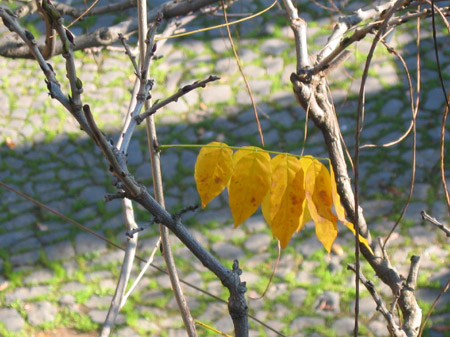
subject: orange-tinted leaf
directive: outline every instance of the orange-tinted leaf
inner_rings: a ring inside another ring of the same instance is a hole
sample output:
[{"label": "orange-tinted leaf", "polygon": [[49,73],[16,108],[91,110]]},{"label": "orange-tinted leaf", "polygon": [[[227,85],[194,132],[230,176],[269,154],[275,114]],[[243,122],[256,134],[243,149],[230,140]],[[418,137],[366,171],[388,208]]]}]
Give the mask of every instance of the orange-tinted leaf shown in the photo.
[{"label": "orange-tinted leaf", "polygon": [[276,188],[279,192],[278,191],[278,195],[282,194],[285,189],[287,185],[286,170],[280,170],[279,165],[286,165],[286,154],[280,154],[271,159],[272,180],[271,181],[270,191],[269,192],[264,199],[262,205],[263,214],[267,221],[270,225],[273,218],[279,207],[281,200],[273,195],[273,192]]},{"label": "orange-tinted leaf", "polygon": [[229,204],[236,228],[238,226],[255,212],[261,203],[267,193],[271,183],[271,170],[270,157],[267,152],[259,151],[256,148],[250,151],[243,149],[237,151],[233,156],[234,166],[234,170],[228,186],[229,198]]},{"label": "orange-tinted leaf", "polygon": [[[333,202],[336,213],[339,220],[348,228],[352,231],[353,235],[356,235],[356,232],[352,223],[346,220],[345,215],[345,211],[340,201],[340,195],[338,194],[334,172],[332,165],[330,165],[330,175],[332,191]],[[369,250],[373,255],[373,252],[369,244],[367,239],[360,235],[359,236],[359,241],[365,245]]]},{"label": "orange-tinted leaf", "polygon": [[[313,219],[312,218],[310,213],[308,207],[307,199],[305,198],[302,205],[302,211],[300,216],[299,225],[296,231],[299,232],[307,222],[308,222]],[[306,156],[299,159],[300,164],[304,173],[304,179],[306,179],[306,173],[309,167],[314,160],[312,156]],[[305,195],[306,193],[306,183],[305,185]]]},{"label": "orange-tinted leaf", "polygon": [[[287,246],[292,236],[299,226],[300,216],[303,209],[303,202],[305,198],[304,183],[304,173],[298,159],[294,157],[283,154],[275,157],[273,161],[276,163],[276,168],[272,167],[273,171],[272,176],[272,183],[270,193],[270,203],[271,225],[273,236],[279,239],[282,249]],[[279,156],[279,160],[274,160]]]},{"label": "orange-tinted leaf", "polygon": [[319,240],[324,246],[327,251],[330,252],[332,244],[337,236],[337,217],[332,213],[331,208],[333,204],[331,181],[329,172],[323,164],[317,160],[314,160],[309,166],[306,176],[305,188],[309,211],[315,224],[316,234]]},{"label": "orange-tinted leaf", "polygon": [[233,152],[225,143],[213,142],[207,145],[222,146],[224,147],[203,147],[198,155],[195,167],[195,172],[194,174],[198,192],[200,196],[203,208],[218,195],[220,194],[227,185],[231,176],[233,169],[233,162],[232,158]]},{"label": "orange-tinted leaf", "polygon": [[9,149],[13,149],[17,146],[16,145],[9,136],[7,136],[5,142],[6,144]]},{"label": "orange-tinted leaf", "polygon": [[340,201],[340,195],[338,194],[334,172],[332,165],[330,165],[330,174],[332,193],[333,203],[338,219],[343,222],[345,221],[345,211]]}]

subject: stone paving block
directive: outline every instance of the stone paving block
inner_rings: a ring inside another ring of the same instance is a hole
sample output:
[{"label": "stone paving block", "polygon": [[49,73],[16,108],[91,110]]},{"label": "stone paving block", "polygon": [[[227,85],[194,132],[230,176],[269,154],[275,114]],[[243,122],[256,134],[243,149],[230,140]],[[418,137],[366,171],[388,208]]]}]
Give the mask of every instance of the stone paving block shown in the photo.
[{"label": "stone paving block", "polygon": [[16,300],[24,301],[25,300],[29,300],[35,297],[39,296],[43,296],[49,293],[52,287],[48,286],[33,286],[31,287],[22,287],[16,288],[13,292],[5,294],[5,299],[6,303],[10,303]]},{"label": "stone paving block", "polygon": [[297,250],[306,258],[310,257],[312,254],[319,250],[323,249],[323,245],[320,242],[315,235],[314,235],[297,245]]},{"label": "stone paving block", "polygon": [[30,304],[31,308],[28,312],[27,320],[32,326],[36,326],[45,323],[53,322],[55,318],[57,313],[57,309],[54,305],[46,301],[38,302]]},{"label": "stone paving block", "polygon": [[66,229],[63,229],[63,230],[47,232],[48,233],[44,233],[39,236],[39,240],[45,245],[49,245],[48,244],[63,238],[67,238],[70,233],[70,230]]},{"label": "stone paving block", "polygon": [[184,168],[188,170],[192,170],[193,172],[197,158],[197,153],[192,151],[184,150],[181,155],[181,162]]},{"label": "stone paving block", "polygon": [[33,272],[24,278],[23,281],[24,284],[40,284],[45,283],[52,279],[54,277],[54,273],[52,270],[46,269],[41,269]]},{"label": "stone paving block", "polygon": [[292,290],[289,296],[289,302],[293,304],[295,306],[301,308],[305,299],[306,299],[307,294],[307,290],[306,290],[302,288],[297,288],[293,290]]},{"label": "stone paving block", "polygon": [[70,309],[70,310],[75,312],[79,312],[79,309],[74,296],[70,294],[64,294],[60,297],[59,302],[59,304]]},{"label": "stone paving block", "polygon": [[122,261],[124,256],[124,252],[121,250],[116,249],[110,252],[107,252],[106,254],[94,259],[92,262],[96,265],[102,265],[110,263],[114,263]]},{"label": "stone paving block", "polygon": [[371,332],[377,337],[386,337],[390,336],[390,335],[385,322],[376,321],[372,321],[368,323],[368,327]]},{"label": "stone paving block", "polygon": [[234,73],[238,71],[238,67],[235,59],[230,57],[226,58],[222,58],[215,62],[215,72],[221,74],[225,73],[230,74]]},{"label": "stone paving block", "polygon": [[[31,203],[27,201],[23,201],[25,202],[20,202],[8,205],[9,211],[13,213],[26,213],[26,211],[34,207],[35,206]],[[34,192],[30,193],[28,194],[34,194]]]},{"label": "stone paving block", "polygon": [[221,38],[216,38],[211,40],[211,48],[218,54],[220,54],[226,52],[226,51],[231,49],[231,45],[228,39],[224,37],[219,37]]},{"label": "stone paving block", "polygon": [[103,201],[104,199],[105,194],[107,193],[104,187],[96,186],[88,186],[84,188],[80,194],[80,198],[81,198],[90,203],[94,203],[98,201]]},{"label": "stone paving block", "polygon": [[263,52],[273,55],[280,55],[285,49],[289,47],[289,43],[280,39],[270,38],[263,42],[260,46],[260,50]]},{"label": "stone paving block", "polygon": [[223,242],[215,242],[211,247],[213,251],[218,257],[232,261],[232,260],[241,258],[246,255],[245,254],[242,249],[233,245],[229,243]]},{"label": "stone paving block", "polygon": [[223,332],[226,333],[231,333],[234,329],[233,323],[229,315],[225,315],[215,322],[215,326],[218,330]]},{"label": "stone paving block", "polygon": [[268,249],[269,246],[271,242],[272,237],[265,233],[258,233],[251,236],[245,241],[244,246],[245,248],[253,253],[260,253]]},{"label": "stone paving block", "polygon": [[117,331],[118,336],[123,337],[141,337],[141,335],[139,334],[131,328],[129,327],[123,327]]},{"label": "stone paving block", "polygon": [[110,305],[112,300],[112,295],[106,295],[100,296],[94,295],[90,297],[88,301],[84,303],[85,306],[92,309],[95,308],[109,308]]},{"label": "stone paving block", "polygon": [[439,87],[437,87],[427,91],[426,96],[425,105],[424,103],[423,108],[429,110],[433,110],[438,109],[444,106],[444,101],[442,89]]},{"label": "stone paving block", "polygon": [[4,324],[7,330],[13,332],[17,332],[21,331],[24,326],[25,322],[25,321],[22,317],[17,311],[16,309],[10,308],[0,308],[0,322]]},{"label": "stone paving block", "polygon": [[232,91],[229,85],[223,84],[213,84],[208,86],[200,91],[201,100],[206,104],[213,104],[222,103],[228,101],[232,96]]},{"label": "stone paving block", "polygon": [[[92,321],[99,324],[103,324],[106,318],[108,311],[109,310],[99,310],[95,309],[88,312],[88,314]],[[120,325],[125,323],[125,317],[123,314],[119,313],[117,316],[115,323],[116,325]]]},{"label": "stone paving block", "polygon": [[102,252],[106,251],[106,243],[102,240],[90,234],[86,233],[79,233],[75,238],[75,247],[77,254],[82,254],[94,252]]},{"label": "stone paving block", "polygon": [[[425,245],[429,246],[433,244],[436,240],[437,235],[435,230],[430,227],[423,226],[419,225],[407,229],[412,240],[415,245]],[[421,222],[420,210],[424,208],[415,208],[415,212],[419,213],[418,214],[417,216],[419,220],[415,222]],[[414,205],[409,206],[414,208]]]},{"label": "stone paving block", "polygon": [[51,261],[62,259],[67,259],[73,257],[75,254],[75,252],[71,242],[67,240],[65,241],[59,242],[45,247],[44,250],[48,259]]},{"label": "stone paving block", "polygon": [[[12,245],[16,245],[19,242],[26,239],[31,237],[34,233],[30,230],[25,230],[23,231],[9,232],[0,235],[0,247],[5,248],[7,248]],[[18,226],[21,223],[17,223]]]},{"label": "stone paving block", "polygon": [[331,327],[336,333],[336,335],[340,337],[349,336],[353,333],[354,327],[354,318],[350,317],[341,317],[343,318],[339,318],[332,323]]},{"label": "stone paving block", "polygon": [[137,139],[133,139],[130,143],[127,155],[127,163],[131,165],[137,165],[143,162],[143,158],[142,152],[139,145],[139,141]]},{"label": "stone paving block", "polygon": [[21,266],[25,265],[32,264],[39,260],[40,256],[39,255],[39,250],[33,250],[31,251],[14,255],[11,256],[9,260],[12,265],[15,266]]},{"label": "stone paving block", "polygon": [[84,290],[88,287],[87,286],[78,282],[72,281],[65,284],[61,287],[60,292],[64,293],[65,292],[76,292]]},{"label": "stone paving block", "polygon": [[85,276],[85,280],[88,282],[94,281],[102,279],[112,278],[113,276],[110,271],[102,270],[98,270],[100,271],[95,271],[87,273],[83,276]]},{"label": "stone paving block", "polygon": [[305,331],[306,328],[313,328],[319,326],[324,326],[325,324],[325,319],[320,317],[315,317],[301,316],[294,319],[291,324],[290,327],[293,331]]},{"label": "stone paving block", "polygon": [[280,57],[276,57],[268,56],[262,60],[268,75],[275,75],[279,73],[283,70],[283,66],[284,60]]},{"label": "stone paving block", "polygon": [[368,219],[376,217],[380,215],[381,214],[387,214],[392,210],[394,203],[394,201],[390,200],[369,200],[361,203],[361,207],[363,208],[365,217]]}]

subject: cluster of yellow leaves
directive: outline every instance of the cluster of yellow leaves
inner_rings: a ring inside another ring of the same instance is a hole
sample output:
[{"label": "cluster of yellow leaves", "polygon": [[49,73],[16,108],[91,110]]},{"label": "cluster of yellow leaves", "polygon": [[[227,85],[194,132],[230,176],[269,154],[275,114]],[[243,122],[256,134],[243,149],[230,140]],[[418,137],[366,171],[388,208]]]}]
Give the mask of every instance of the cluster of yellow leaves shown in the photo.
[{"label": "cluster of yellow leaves", "polygon": [[[256,147],[243,147],[235,152],[224,143],[212,142],[201,149],[195,165],[195,179],[203,208],[224,190],[228,187],[229,204],[236,227],[250,217],[261,205],[263,216],[270,225],[274,237],[280,240],[282,248],[286,247],[294,233],[300,231],[306,222],[313,220],[315,224],[316,235],[327,251],[330,252],[332,244],[337,236],[337,219],[341,221],[354,233],[354,226],[345,219],[345,212],[340,202],[340,198],[336,187],[333,170],[330,165],[330,172],[319,160],[309,156],[298,158],[289,154],[278,154],[272,159],[268,152]],[[360,241],[368,246],[367,240],[360,236]],[[337,215],[332,212],[333,205]]]}]

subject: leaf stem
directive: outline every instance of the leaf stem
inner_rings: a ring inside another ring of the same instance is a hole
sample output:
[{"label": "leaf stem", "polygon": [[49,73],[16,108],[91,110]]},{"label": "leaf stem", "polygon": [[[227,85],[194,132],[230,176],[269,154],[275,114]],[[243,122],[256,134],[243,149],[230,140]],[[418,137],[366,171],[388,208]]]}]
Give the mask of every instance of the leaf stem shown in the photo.
[{"label": "leaf stem", "polygon": [[310,155],[297,155],[290,153],[284,152],[272,151],[264,149],[258,147],[248,146],[249,147],[230,146],[225,144],[221,145],[212,145],[208,144],[204,145],[200,144],[169,144],[167,145],[162,145],[158,146],[158,150],[161,150],[169,148],[201,148],[205,147],[210,148],[227,148],[235,150],[259,151],[264,152],[271,154],[283,154],[299,158],[304,158],[314,160],[326,161],[328,162],[331,160],[328,158],[314,157]]}]

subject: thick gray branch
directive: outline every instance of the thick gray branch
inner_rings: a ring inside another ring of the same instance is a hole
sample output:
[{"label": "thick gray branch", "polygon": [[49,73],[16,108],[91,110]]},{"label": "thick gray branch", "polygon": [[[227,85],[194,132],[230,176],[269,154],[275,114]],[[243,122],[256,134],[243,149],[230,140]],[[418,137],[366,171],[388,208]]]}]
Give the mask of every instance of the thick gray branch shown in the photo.
[{"label": "thick gray branch", "polygon": [[[75,38],[74,51],[95,47],[107,46],[119,41],[119,34],[126,35],[137,30],[138,26],[137,18],[131,18],[113,26],[100,28],[90,33],[85,34]],[[165,20],[178,16],[182,16],[217,2],[217,0],[192,0],[179,2],[171,1],[163,4],[153,9],[148,12],[148,22],[153,22],[160,12]],[[12,58],[26,58],[30,59],[34,57],[25,43],[18,41],[13,37],[9,35],[0,38],[0,56]],[[44,38],[37,39],[37,47],[42,51],[45,46]],[[55,55],[62,54],[62,44],[58,41],[56,45]]]}]

